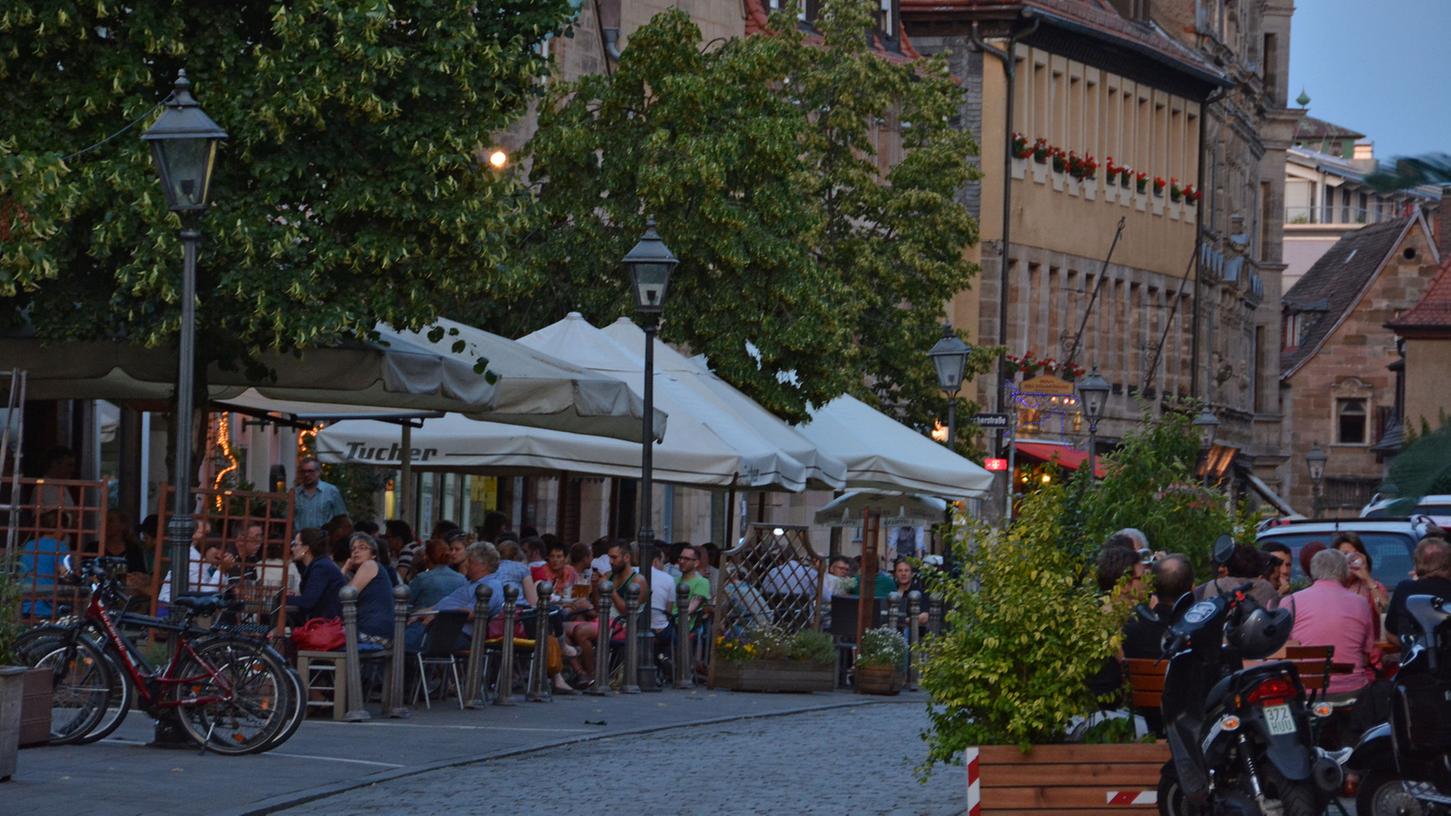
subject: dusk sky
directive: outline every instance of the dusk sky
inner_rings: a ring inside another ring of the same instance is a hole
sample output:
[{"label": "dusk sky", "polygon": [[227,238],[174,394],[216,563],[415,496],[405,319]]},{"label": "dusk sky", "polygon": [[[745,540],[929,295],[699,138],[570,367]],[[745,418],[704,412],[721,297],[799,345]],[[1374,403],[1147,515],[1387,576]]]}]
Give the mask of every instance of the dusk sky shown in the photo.
[{"label": "dusk sky", "polygon": [[1291,108],[1303,88],[1311,98],[1310,115],[1362,132],[1374,141],[1376,158],[1425,153],[1451,153],[1451,89],[1446,71],[1447,52],[1451,47],[1451,1],[1437,0],[1298,0],[1292,21],[1290,77],[1288,95]]}]

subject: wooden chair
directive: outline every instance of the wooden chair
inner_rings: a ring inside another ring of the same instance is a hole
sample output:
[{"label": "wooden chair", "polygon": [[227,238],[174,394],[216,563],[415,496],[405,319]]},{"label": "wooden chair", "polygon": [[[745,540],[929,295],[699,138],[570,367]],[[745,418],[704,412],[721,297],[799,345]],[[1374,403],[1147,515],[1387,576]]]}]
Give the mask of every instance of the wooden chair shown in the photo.
[{"label": "wooden chair", "polygon": [[1131,705],[1133,709],[1159,712],[1160,708],[1169,661],[1156,659],[1124,659],[1125,670],[1131,690]]}]

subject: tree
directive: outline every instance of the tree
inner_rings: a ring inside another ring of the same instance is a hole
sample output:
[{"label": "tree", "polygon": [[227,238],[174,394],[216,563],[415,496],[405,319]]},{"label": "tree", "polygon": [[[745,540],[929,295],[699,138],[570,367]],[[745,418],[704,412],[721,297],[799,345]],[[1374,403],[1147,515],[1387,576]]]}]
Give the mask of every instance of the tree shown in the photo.
[{"label": "tree", "polygon": [[[666,10],[633,34],[615,73],[555,85],[541,109],[539,130],[526,149],[538,187],[532,232],[520,244],[517,272],[530,282],[512,299],[497,299],[474,309],[474,318],[517,333],[578,310],[599,324],[629,313],[632,300],[620,261],[653,214],[667,243],[681,261],[670,283],[663,337],[706,355],[720,375],[781,416],[799,421],[807,409],[850,391],[900,411],[919,426],[942,412],[926,351],[939,336],[943,303],[968,285],[975,270],[962,253],[976,238],[976,225],[954,196],[971,178],[972,138],[951,126],[961,95],[940,59],[903,64],[887,60],[868,46],[872,4],[857,0],[825,0],[809,41],[790,9],[772,18],[770,34],[703,44],[700,32],[681,10]],[[877,164],[879,143],[900,137],[904,155],[887,170]]]},{"label": "tree", "polygon": [[454,0],[315,0],[282,4],[249,0],[77,4],[63,0],[16,0],[0,11],[0,229],[0,321],[28,323],[47,338],[121,338],[152,346],[166,343],[177,332],[181,259],[177,218],[166,211],[149,155],[139,140],[180,67],[187,69],[207,113],[231,133],[219,156],[199,265],[198,368],[213,360],[245,360],[258,350],[302,348],[366,334],[378,320],[413,329],[434,320],[445,301],[487,297],[513,284],[501,262],[512,223],[511,181],[488,171],[479,158],[493,136],[522,112],[547,65],[534,47],[566,20],[565,0],[513,0],[484,4]]}]

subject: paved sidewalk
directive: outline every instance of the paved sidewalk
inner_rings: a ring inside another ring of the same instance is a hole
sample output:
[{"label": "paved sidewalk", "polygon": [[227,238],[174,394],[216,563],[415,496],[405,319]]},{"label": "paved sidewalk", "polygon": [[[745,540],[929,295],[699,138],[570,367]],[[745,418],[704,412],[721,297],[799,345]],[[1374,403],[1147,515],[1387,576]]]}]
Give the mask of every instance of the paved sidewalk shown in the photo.
[{"label": "paved sidewalk", "polygon": [[[274,751],[255,756],[225,757],[195,751],[146,748],[153,721],[134,711],[120,730],[109,739],[90,746],[41,748],[22,750],[15,780],[0,787],[4,814],[45,813],[166,816],[262,813],[296,804],[308,799],[415,773],[553,745],[699,723],[735,720],[838,707],[887,704],[882,699],[849,694],[750,694],[700,689],[604,698],[578,696],[557,698],[554,703],[528,703],[464,711],[440,705],[404,720],[375,719],[361,724],[309,719],[289,742]],[[903,695],[921,706],[924,698]]]}]

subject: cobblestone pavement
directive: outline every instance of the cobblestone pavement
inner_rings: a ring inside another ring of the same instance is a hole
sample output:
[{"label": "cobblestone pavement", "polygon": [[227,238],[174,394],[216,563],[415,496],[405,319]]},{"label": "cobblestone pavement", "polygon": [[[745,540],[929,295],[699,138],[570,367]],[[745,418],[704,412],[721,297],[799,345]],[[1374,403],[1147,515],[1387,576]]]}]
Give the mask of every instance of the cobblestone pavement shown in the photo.
[{"label": "cobblestone pavement", "polygon": [[367,786],[280,812],[293,815],[419,814],[506,812],[511,816],[550,815],[596,810],[581,794],[602,795],[596,812],[617,813],[624,809],[653,814],[890,814],[940,816],[962,812],[965,802],[963,769],[939,766],[925,786],[916,780],[914,771],[926,750],[919,734],[928,723],[923,704],[916,702],[829,710],[703,726],[688,726],[647,735],[609,738],[411,776]]}]

